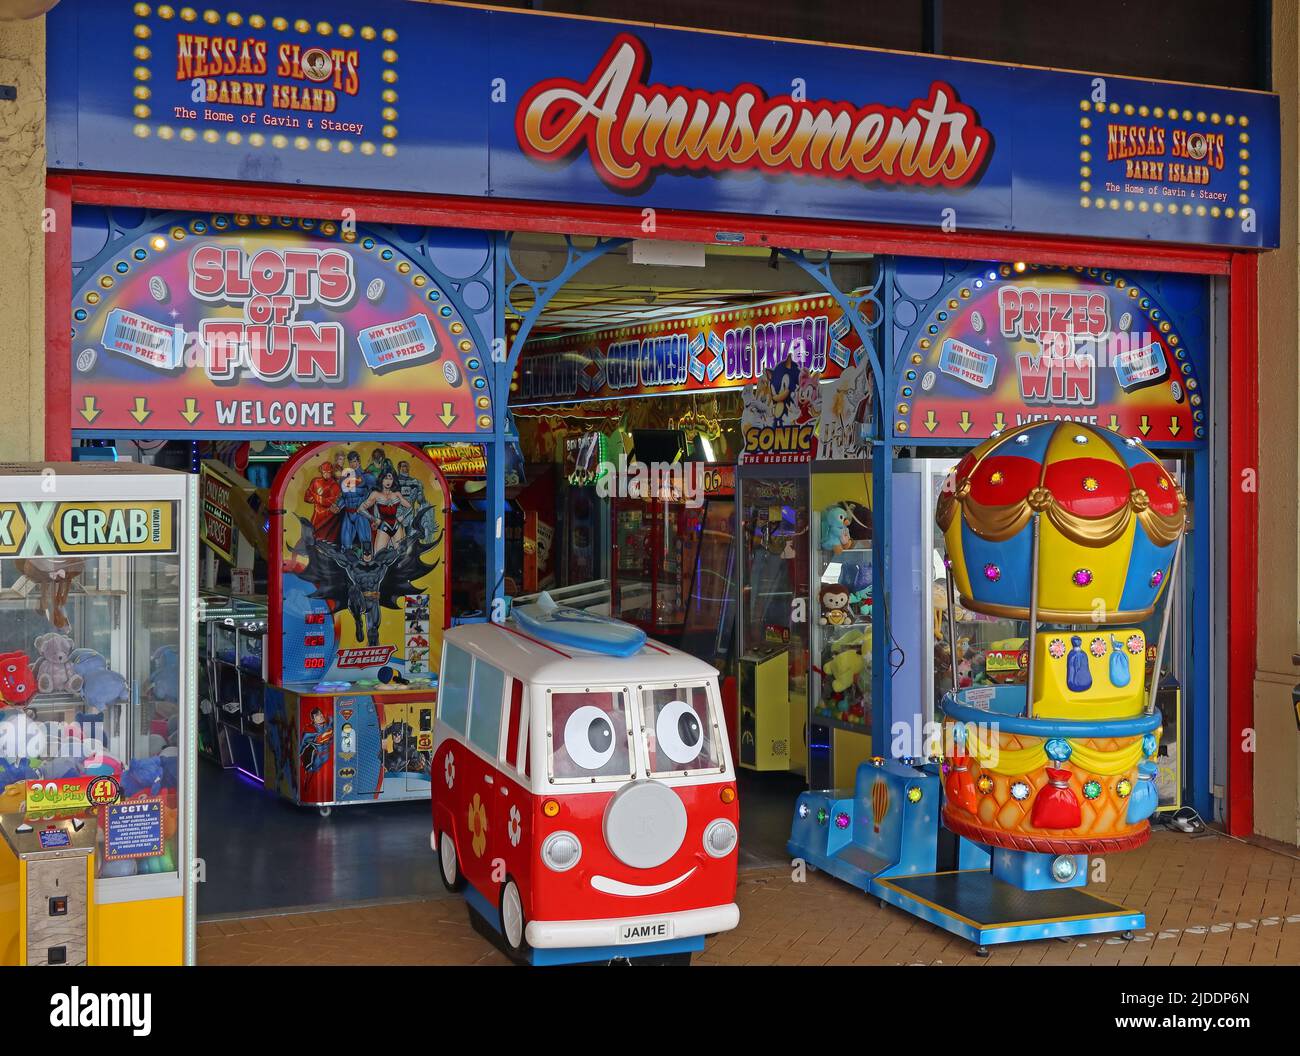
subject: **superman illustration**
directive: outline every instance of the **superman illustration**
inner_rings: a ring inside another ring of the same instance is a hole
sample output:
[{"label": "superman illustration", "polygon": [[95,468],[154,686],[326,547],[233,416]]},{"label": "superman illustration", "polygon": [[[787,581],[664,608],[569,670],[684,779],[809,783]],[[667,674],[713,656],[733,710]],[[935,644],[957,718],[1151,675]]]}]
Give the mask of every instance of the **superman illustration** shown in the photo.
[{"label": "superman illustration", "polygon": [[332,719],[326,715],[321,706],[317,705],[312,707],[309,718],[309,726],[301,733],[299,744],[301,802],[328,802],[332,797],[333,770],[332,765],[334,729]]}]

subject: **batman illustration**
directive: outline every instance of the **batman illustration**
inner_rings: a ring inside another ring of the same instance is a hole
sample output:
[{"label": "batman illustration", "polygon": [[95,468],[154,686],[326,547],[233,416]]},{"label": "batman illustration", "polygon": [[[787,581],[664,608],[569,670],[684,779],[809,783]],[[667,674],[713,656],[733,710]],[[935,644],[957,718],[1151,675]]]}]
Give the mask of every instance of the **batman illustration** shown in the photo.
[{"label": "batman illustration", "polygon": [[316,588],[310,598],[327,600],[333,612],[345,606],[354,619],[356,639],[370,646],[379,645],[381,608],[398,609],[398,598],[423,593],[415,583],[435,569],[439,562],[425,563],[422,553],[431,546],[414,532],[376,552],[360,552],[317,538],[309,520],[299,517],[302,537],[293,552],[306,559],[306,568],[299,574]]}]

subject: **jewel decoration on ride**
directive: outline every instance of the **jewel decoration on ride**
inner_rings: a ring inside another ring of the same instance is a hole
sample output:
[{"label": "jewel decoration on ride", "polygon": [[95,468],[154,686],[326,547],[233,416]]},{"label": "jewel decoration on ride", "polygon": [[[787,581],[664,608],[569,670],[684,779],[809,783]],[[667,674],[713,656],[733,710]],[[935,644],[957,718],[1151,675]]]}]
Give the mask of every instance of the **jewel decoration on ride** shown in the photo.
[{"label": "jewel decoration on ride", "polygon": [[[1029,683],[985,687],[978,701],[959,688],[944,699],[948,772],[942,818],[949,829],[982,845],[1029,852],[1071,855],[1130,849],[1146,841],[1156,800],[1151,759],[1159,747],[1161,715],[1150,706],[1143,665],[1131,662],[1157,643],[1135,625],[1153,615],[1171,575],[1187,516],[1186,498],[1158,460],[1142,444],[1093,426],[1065,421],[1035,423],[997,434],[962,458],[937,501],[936,521],[943,531],[958,604],[975,612],[1004,619],[1037,620],[1031,626]],[[985,573],[991,565],[1001,572],[995,579]]]}]

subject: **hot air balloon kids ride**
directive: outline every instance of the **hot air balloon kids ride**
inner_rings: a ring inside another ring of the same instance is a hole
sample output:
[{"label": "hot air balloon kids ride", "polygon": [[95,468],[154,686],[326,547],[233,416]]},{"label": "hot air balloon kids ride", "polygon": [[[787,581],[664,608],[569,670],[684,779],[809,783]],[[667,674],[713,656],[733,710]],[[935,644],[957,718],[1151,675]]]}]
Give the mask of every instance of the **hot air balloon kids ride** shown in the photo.
[{"label": "hot air balloon kids ride", "polygon": [[[950,643],[954,600],[969,611],[1024,623],[1023,678],[949,691],[943,699],[942,758],[868,761],[858,769],[854,790],[803,793],[797,803],[789,853],[979,946],[1027,939],[1128,931],[1145,926],[1145,915],[1086,892],[1089,856],[1133,849],[1146,841],[1157,800],[1155,760],[1162,721],[1146,662],[1150,621],[1178,566],[1187,513],[1185,496],[1156,458],[1138,441],[1076,422],[1038,422],[996,434],[958,462],[937,503],[936,519],[947,549]],[[1167,601],[1159,625],[1153,671],[1161,670],[1169,612]]]},{"label": "hot air balloon kids ride", "polygon": [[642,630],[624,622],[556,604],[544,593],[536,603],[515,606],[507,622],[462,625],[445,632],[433,758],[433,840],[444,885],[464,892],[475,925],[516,959],[535,964],[683,960],[704,947],[704,936],[736,927],[738,801],[715,669],[683,652],[648,640]]}]

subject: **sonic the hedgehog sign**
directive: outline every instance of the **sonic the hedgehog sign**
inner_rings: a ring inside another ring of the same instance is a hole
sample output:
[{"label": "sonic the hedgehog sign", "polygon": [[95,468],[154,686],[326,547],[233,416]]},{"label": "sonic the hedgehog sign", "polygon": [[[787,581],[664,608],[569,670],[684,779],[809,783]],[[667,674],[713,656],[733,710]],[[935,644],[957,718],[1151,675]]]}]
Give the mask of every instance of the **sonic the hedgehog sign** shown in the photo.
[{"label": "sonic the hedgehog sign", "polygon": [[789,357],[765,370],[745,392],[741,424],[743,443],[742,464],[810,462],[816,455],[821,403],[820,386],[817,376],[811,371],[810,356],[801,340],[792,343]]}]

